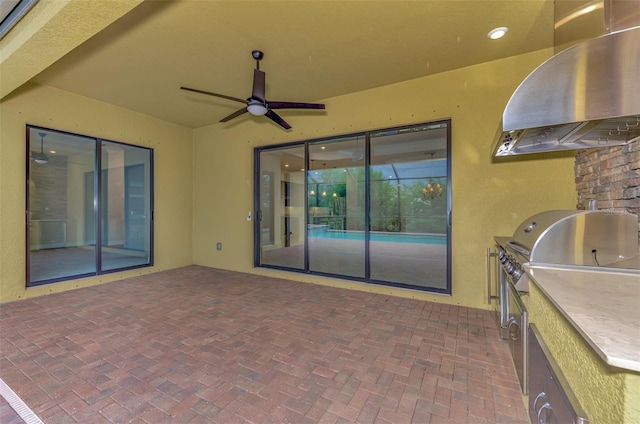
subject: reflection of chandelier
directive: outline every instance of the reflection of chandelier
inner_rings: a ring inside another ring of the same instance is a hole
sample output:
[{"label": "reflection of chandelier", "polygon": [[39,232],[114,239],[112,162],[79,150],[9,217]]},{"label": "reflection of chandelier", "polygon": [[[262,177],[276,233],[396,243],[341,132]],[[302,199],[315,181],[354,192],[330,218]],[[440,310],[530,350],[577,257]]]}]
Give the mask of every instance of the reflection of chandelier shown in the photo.
[{"label": "reflection of chandelier", "polygon": [[426,187],[422,189],[422,194],[424,199],[427,200],[438,198],[442,196],[443,190],[443,189],[439,183],[438,182],[435,186],[431,183],[428,183]]}]

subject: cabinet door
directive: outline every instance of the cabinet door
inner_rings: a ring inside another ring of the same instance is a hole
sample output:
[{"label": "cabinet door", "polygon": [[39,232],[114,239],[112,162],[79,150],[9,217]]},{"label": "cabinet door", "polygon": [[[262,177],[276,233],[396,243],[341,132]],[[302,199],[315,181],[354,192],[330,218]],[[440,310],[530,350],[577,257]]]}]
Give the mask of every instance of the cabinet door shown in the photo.
[{"label": "cabinet door", "polygon": [[533,323],[529,328],[529,355],[530,360],[529,379],[529,414],[532,423],[546,424],[581,423],[588,422],[584,413],[572,393],[553,358],[548,352]]}]

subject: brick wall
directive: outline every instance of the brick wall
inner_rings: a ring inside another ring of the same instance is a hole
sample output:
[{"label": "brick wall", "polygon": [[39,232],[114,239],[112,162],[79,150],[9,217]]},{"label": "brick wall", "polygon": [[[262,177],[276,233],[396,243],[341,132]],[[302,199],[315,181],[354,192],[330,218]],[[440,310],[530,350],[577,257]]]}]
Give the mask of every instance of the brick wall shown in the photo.
[{"label": "brick wall", "polygon": [[640,140],[623,146],[577,151],[575,163],[575,179],[577,191],[577,209],[584,209],[588,207],[589,200],[596,199],[598,209],[624,210],[640,216]]}]

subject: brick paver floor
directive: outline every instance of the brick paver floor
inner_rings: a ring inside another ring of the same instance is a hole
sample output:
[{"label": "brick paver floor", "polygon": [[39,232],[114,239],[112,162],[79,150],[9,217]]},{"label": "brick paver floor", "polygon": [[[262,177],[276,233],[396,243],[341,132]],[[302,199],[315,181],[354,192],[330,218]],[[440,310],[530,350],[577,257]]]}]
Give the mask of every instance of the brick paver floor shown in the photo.
[{"label": "brick paver floor", "polygon": [[491,423],[524,424],[529,422],[507,345],[501,341],[493,315],[487,311],[310,284],[196,266],[192,266],[0,305],[0,376],[45,423],[425,423]]}]

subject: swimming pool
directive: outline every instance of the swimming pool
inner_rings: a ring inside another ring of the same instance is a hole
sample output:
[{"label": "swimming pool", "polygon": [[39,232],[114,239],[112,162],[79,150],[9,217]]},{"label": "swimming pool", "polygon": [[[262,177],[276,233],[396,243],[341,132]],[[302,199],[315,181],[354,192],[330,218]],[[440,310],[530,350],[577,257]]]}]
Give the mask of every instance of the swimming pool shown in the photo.
[{"label": "swimming pool", "polygon": [[[370,241],[405,243],[428,244],[447,245],[447,238],[445,235],[429,234],[402,233],[369,232]],[[364,241],[364,232],[358,231],[346,231],[330,230],[314,229],[309,231],[309,238],[323,238],[347,240],[360,240]]]}]

